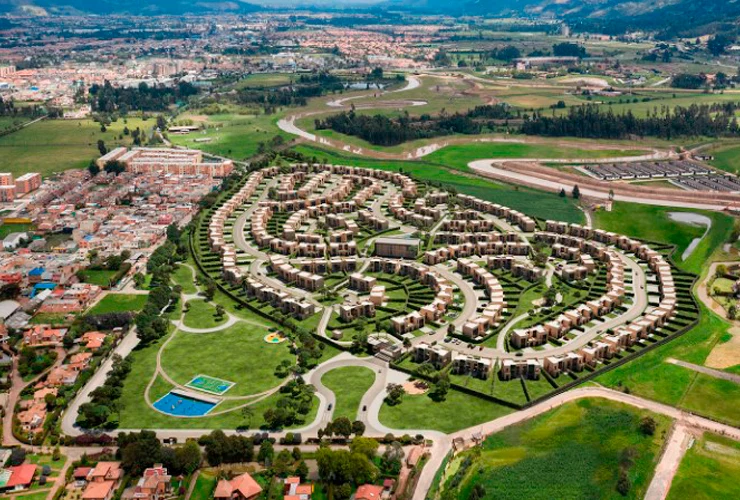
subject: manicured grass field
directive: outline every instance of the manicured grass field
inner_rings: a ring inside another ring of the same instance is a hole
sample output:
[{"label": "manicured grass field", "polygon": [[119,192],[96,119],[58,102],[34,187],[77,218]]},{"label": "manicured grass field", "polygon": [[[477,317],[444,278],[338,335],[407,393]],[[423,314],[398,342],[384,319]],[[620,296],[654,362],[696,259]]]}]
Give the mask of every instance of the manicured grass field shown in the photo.
[{"label": "manicured grass field", "polygon": [[[175,418],[158,412],[147,405],[144,394],[156,367],[157,352],[167,337],[141,349],[137,349],[131,354],[132,370],[126,379],[119,402],[119,428],[127,428],[216,429],[232,429],[249,424],[254,429],[264,425],[263,414],[269,408],[274,407],[281,394],[274,394],[252,405],[254,416],[250,421],[244,417],[239,409],[220,415],[212,415],[201,418]],[[163,361],[168,374],[172,375],[180,384],[189,381],[196,372],[203,372],[213,376],[221,376],[222,372],[213,369],[213,365],[223,365],[222,360],[230,361],[222,371],[230,374],[227,379],[238,383],[229,392],[229,396],[236,396],[250,392],[244,389],[252,383],[252,374],[261,379],[254,382],[265,382],[268,377],[263,377],[258,367],[264,359],[259,353],[243,351],[241,342],[231,349],[229,356],[224,356],[222,350],[216,359],[207,359],[208,352],[203,353],[212,337],[199,334],[191,334],[184,349],[183,344],[170,346],[176,349],[169,354],[177,355],[184,351],[187,361],[175,360],[174,368],[167,364],[167,352],[163,353]],[[173,387],[159,376],[153,385],[150,394],[152,403],[170,391]],[[211,413],[216,413],[240,406],[244,401],[224,401]],[[314,420],[318,407],[316,397],[312,410],[305,418],[305,422],[294,427],[300,427]],[[198,361],[199,365],[190,369],[191,377],[179,373],[188,371],[187,363],[193,364]],[[260,340],[267,347],[287,350],[284,344],[277,346],[269,346]],[[273,376],[270,387],[277,385],[281,381]],[[187,336],[181,332],[177,336]],[[255,329],[250,326],[249,333]]]},{"label": "manicured grass field", "polygon": [[194,294],[198,292],[198,290],[194,284],[192,269],[183,265],[179,265],[176,270],[172,274],[172,278],[174,282],[182,288],[182,292],[186,294]]},{"label": "manicured grass field", "polygon": [[[469,498],[474,485],[481,485],[485,491],[485,498],[508,499],[615,499],[624,498],[615,490],[620,467],[624,467],[632,485],[625,498],[642,498],[648,486],[664,440],[663,431],[669,427],[669,420],[663,416],[651,415],[658,423],[658,428],[654,436],[645,436],[638,431],[638,423],[642,417],[650,414],[627,406],[603,400],[581,400],[561,407],[533,419],[508,428],[487,438],[480,448],[465,452],[454,459],[443,481],[443,495],[452,494],[451,498]],[[469,456],[472,461],[468,467],[464,465]]]},{"label": "manicured grass field", "polygon": [[[673,256],[680,268],[693,273],[698,273],[714,251],[729,238],[733,225],[733,217],[715,212],[671,208],[620,202],[614,202],[611,213],[601,210],[594,213],[594,223],[596,227],[633,237],[676,245],[676,250]],[[670,219],[668,213],[682,211],[698,213],[712,219],[712,228],[684,263],[681,259],[682,254],[694,238],[700,238],[704,233],[706,228],[677,222]]]},{"label": "manicured grass field", "polygon": [[33,224],[0,224],[0,238],[4,238],[12,233],[21,232],[26,232],[34,229]]},{"label": "manicured grass field", "polygon": [[556,194],[503,184],[467,174],[459,175],[453,170],[462,168],[418,161],[388,161],[374,160],[339,154],[312,146],[301,145],[293,149],[306,155],[310,158],[315,156],[320,162],[326,158],[326,162],[395,171],[402,171],[421,181],[440,183],[446,188],[505,205],[531,215],[549,219],[556,219],[571,222],[584,222],[583,215],[570,198],[561,198]]},{"label": "manicured grass field", "polygon": [[339,417],[347,417],[352,421],[356,419],[362,397],[373,384],[375,380],[375,373],[370,369],[363,367],[353,367],[343,367],[334,369],[328,372],[322,377],[321,382],[328,388],[333,391],[336,397],[336,403],[333,416],[335,419]]},{"label": "manicured grass field", "polygon": [[0,155],[5,165],[4,170],[12,173],[16,176],[29,172],[40,172],[43,176],[73,168],[82,168],[87,166],[91,160],[100,156],[97,146],[97,141],[102,139],[110,150],[117,145],[131,146],[132,142],[131,136],[123,135],[123,139],[118,138],[123,134],[124,127],[133,130],[137,127],[146,132],[156,123],[153,118],[146,121],[133,117],[128,117],[125,124],[122,117],[108,126],[106,132],[100,132],[100,124],[94,122],[90,119],[78,120],[45,120],[0,138]]},{"label": "manicured grass field", "polygon": [[[232,114],[209,115],[205,122],[208,128],[202,132],[197,132],[186,135],[170,135],[170,139],[174,144],[202,150],[206,152],[230,157],[239,160],[247,159],[257,153],[259,143],[268,141],[278,134],[288,140],[291,136],[281,131],[276,124],[280,117],[276,115],[260,115],[256,116]],[[183,114],[176,119],[189,119],[191,115]],[[196,142],[196,139],[210,139],[210,142]]]},{"label": "manicured grass field", "polygon": [[709,162],[711,165],[721,170],[736,174],[740,174],[740,145],[735,145],[733,146],[724,147],[711,152],[714,156],[714,160]]},{"label": "manicured grass field", "polygon": [[258,74],[252,74],[245,77],[236,84],[236,88],[247,88],[270,87],[285,85],[289,84],[292,80],[296,79],[295,75],[286,73],[260,73]]},{"label": "manicured grass field", "polygon": [[147,295],[143,294],[127,294],[109,293],[87,312],[87,314],[102,314],[112,312],[138,311],[143,308],[147,300]]},{"label": "manicured grass field", "polygon": [[197,375],[202,374],[230,381],[236,384],[229,392],[229,396],[251,395],[273,388],[283,381],[274,374],[277,366],[284,360],[294,363],[294,356],[290,353],[287,343],[279,344],[268,344],[262,339],[269,331],[242,323],[238,323],[229,328],[208,334],[193,334],[180,331],[162,352],[162,368],[177,382],[184,385]]},{"label": "manicured grass field", "polygon": [[707,433],[702,438],[697,440],[686,453],[673,480],[668,496],[668,500],[681,500],[685,499],[700,500],[730,500],[740,498],[740,481],[736,480],[740,477],[740,444],[729,439]]},{"label": "manicured grass field", "polygon": [[514,411],[509,408],[454,390],[450,390],[445,401],[441,402],[434,402],[427,394],[419,395],[404,395],[400,404],[395,406],[382,405],[379,417],[382,424],[393,429],[426,430],[435,430],[450,433],[501,417]]},{"label": "manicured grass field", "polygon": [[204,300],[199,299],[195,300],[191,300],[187,302],[188,311],[184,316],[184,324],[189,327],[203,329],[214,328],[222,324],[226,323],[227,319],[225,315],[219,319],[215,316],[216,312],[216,308]]}]

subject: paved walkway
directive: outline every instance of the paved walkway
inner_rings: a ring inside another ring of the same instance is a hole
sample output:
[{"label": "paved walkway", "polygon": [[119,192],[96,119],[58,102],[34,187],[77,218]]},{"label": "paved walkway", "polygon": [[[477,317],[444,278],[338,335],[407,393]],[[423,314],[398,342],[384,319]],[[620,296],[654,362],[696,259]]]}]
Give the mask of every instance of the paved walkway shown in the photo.
[{"label": "paved walkway", "polygon": [[671,364],[677,365],[711,377],[728,381],[738,384],[740,384],[740,375],[735,374],[695,364],[672,358],[668,358],[666,361]]}]

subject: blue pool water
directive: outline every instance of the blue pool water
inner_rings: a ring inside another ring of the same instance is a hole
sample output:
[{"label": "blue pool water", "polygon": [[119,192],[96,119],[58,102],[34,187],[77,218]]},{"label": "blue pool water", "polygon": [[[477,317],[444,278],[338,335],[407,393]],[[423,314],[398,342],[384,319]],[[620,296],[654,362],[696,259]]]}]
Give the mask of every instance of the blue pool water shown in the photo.
[{"label": "blue pool water", "polygon": [[170,392],[154,403],[154,407],[158,410],[164,413],[176,416],[201,416],[206,415],[218,404],[200,400],[183,395]]}]

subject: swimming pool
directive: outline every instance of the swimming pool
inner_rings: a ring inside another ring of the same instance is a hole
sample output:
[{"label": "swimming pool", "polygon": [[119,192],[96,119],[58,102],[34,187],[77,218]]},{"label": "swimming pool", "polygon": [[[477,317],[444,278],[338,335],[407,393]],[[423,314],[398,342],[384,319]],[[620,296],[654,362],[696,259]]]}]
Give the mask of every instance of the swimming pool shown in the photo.
[{"label": "swimming pool", "polygon": [[153,406],[159,411],[170,415],[177,416],[195,417],[207,415],[219,403],[215,399],[209,398],[196,398],[179,391],[172,391],[167,394],[155,402]]}]

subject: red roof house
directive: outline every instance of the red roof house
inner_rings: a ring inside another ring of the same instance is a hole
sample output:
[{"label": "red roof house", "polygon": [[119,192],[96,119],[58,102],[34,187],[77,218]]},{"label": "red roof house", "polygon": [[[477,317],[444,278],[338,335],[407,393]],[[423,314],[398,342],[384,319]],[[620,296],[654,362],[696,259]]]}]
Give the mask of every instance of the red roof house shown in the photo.
[{"label": "red roof house", "polygon": [[226,499],[233,500],[252,500],[257,498],[262,491],[261,487],[247,472],[236,477],[230,481],[222,480],[218,482],[214,494],[216,500]]}]

